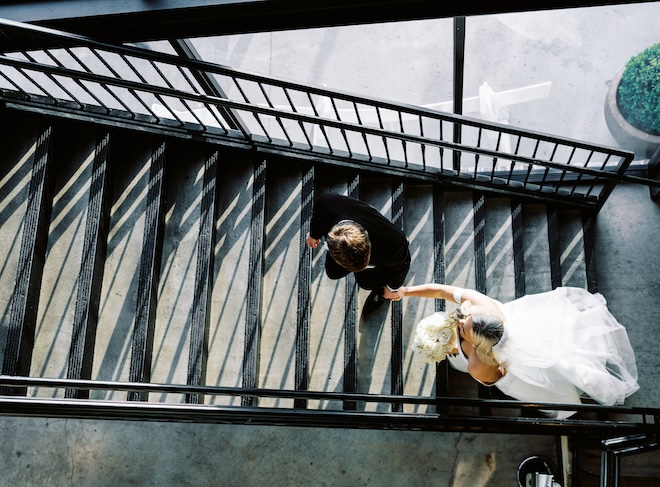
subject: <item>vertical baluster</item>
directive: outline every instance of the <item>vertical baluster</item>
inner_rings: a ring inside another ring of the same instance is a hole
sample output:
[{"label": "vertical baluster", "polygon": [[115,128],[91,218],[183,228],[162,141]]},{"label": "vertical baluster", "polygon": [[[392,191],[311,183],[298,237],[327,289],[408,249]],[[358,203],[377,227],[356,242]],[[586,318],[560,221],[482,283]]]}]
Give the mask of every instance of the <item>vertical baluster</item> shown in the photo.
[{"label": "vertical baluster", "polygon": [[[314,148],[313,147],[312,143],[308,135],[304,125],[302,121],[298,121],[298,123],[304,136],[307,143],[310,149]],[[294,113],[298,113],[298,112],[289,93],[289,89],[283,88],[284,93],[288,101],[291,108]]]},{"label": "vertical baluster", "polygon": [[[543,173],[543,175],[539,184],[540,187],[543,187],[545,185],[549,171],[549,167],[545,167]],[[559,144],[555,143],[550,157],[549,160],[550,162],[554,162],[553,160],[556,154],[556,152],[558,148],[558,145]]]},{"label": "vertical baluster", "polygon": [[[124,62],[126,67],[128,67],[137,77],[140,81],[146,85],[150,84],[148,80],[143,75],[143,71],[135,67],[128,56],[120,53],[120,57]],[[173,112],[160,94],[154,93],[153,96],[165,107],[170,111],[180,124],[184,124]],[[158,117],[142,98],[134,91],[131,92],[153,117],[159,118]],[[116,76],[120,79],[124,79],[127,77],[118,75]],[[146,61],[153,66],[154,62],[150,60]]]},{"label": "vertical baluster", "polygon": [[[516,160],[512,160],[511,159],[510,166],[507,178],[507,184],[510,184],[512,179],[516,164]],[[521,141],[521,137],[519,135],[518,138],[516,146],[514,151],[514,155],[517,155],[519,150]]]},{"label": "vertical baluster", "polygon": [[[250,112],[252,114],[262,130],[264,135],[268,140],[268,142],[272,142],[273,140],[270,136],[268,131],[261,120],[258,113]],[[232,76],[232,80],[241,95],[246,103],[250,104],[252,102],[248,98],[243,88],[235,76]],[[243,133],[246,137],[247,139],[247,134]]]},{"label": "vertical baluster", "polygon": [[[408,167],[408,163],[407,144],[405,140],[401,140],[402,147],[404,156],[404,161],[405,167]],[[398,116],[401,134],[405,134],[404,126],[402,116],[402,112],[398,110]]]},{"label": "vertical baluster", "polygon": [[[213,96],[227,99],[229,98],[218,81],[219,73],[215,73],[211,75],[205,71],[190,67],[176,66],[183,77],[188,83],[192,92],[199,93],[190,77],[191,76],[195,79],[204,93]],[[247,137],[248,131],[242,120],[240,120],[233,109],[227,109],[221,106],[211,105],[204,102],[204,106],[218,123],[223,130],[225,134],[229,134],[229,129],[239,130]],[[191,41],[187,39],[170,39],[170,43],[179,56],[190,59],[201,60],[201,56],[195,48]],[[226,129],[224,121],[230,127]],[[223,120],[220,119],[217,114],[221,116]]]},{"label": "vertical baluster", "polygon": [[[318,125],[323,135],[327,145],[328,149],[331,154],[333,153],[332,144],[331,144],[325,129],[325,126],[319,121]],[[308,91],[307,95],[315,117],[321,118],[312,98],[310,93]],[[314,139],[315,141],[315,136]]]},{"label": "vertical baluster", "polygon": [[[527,171],[525,177],[523,181],[523,186],[526,187],[529,181],[529,178],[534,167],[534,164],[530,163],[529,162],[527,169]],[[536,158],[540,143],[540,140],[537,139],[535,145],[531,158],[533,159]]]},{"label": "vertical baluster", "polygon": [[[555,191],[553,192],[557,193],[568,171],[566,170],[562,170],[558,180],[555,186]],[[574,156],[576,151],[576,147],[572,147],[572,149],[570,155],[568,159],[565,163],[567,167],[570,166],[572,160]]]},{"label": "vertical baluster", "polygon": [[[365,132],[362,132],[362,135],[365,146],[365,148],[367,151],[368,159],[371,160],[373,159],[366,134]],[[353,105],[357,119],[358,125],[363,126],[362,122],[357,105],[354,101]]]},{"label": "vertical baluster", "polygon": [[[577,190],[583,177],[583,173],[578,173],[575,183],[573,183],[572,188],[569,195],[573,196]],[[584,163],[583,167],[588,167],[591,160],[594,154],[594,152],[592,149],[587,157],[586,161]]]},{"label": "vertical baluster", "polygon": [[[382,138],[388,164],[391,163],[389,152],[388,140],[384,135]],[[376,111],[378,119],[380,129],[384,129],[384,127],[379,107],[376,107]]]},{"label": "vertical baluster", "polygon": [[[439,147],[440,168],[442,172],[444,169],[444,147]],[[443,134],[443,121],[439,119],[439,140],[444,141]]]},{"label": "vertical baluster", "polygon": [[[600,180],[600,178],[595,178],[595,182],[591,184],[585,194],[585,198],[591,196],[592,192],[593,191]],[[604,171],[612,155],[608,154],[605,159],[601,165],[600,169]],[[608,184],[607,182],[604,184]]]},{"label": "vertical baluster", "polygon": [[[474,155],[474,169],[473,176],[476,178],[479,172],[479,166],[480,154],[476,153]],[[481,147],[481,143],[483,134],[483,128],[479,126],[478,130],[477,139],[477,147]]]},{"label": "vertical baluster", "polygon": [[[293,146],[293,141],[289,136],[287,131],[282,121],[281,117],[275,115],[275,118],[289,144],[289,146]],[[264,88],[263,83],[259,82],[258,85],[267,103],[270,108],[275,108]]]},{"label": "vertical baluster", "polygon": [[[426,144],[422,143],[421,145],[420,143],[421,150],[422,166],[423,170],[426,170]],[[418,117],[419,122],[420,134],[421,137],[424,137],[423,118],[420,114]]]},{"label": "vertical baluster", "polygon": [[[97,49],[92,49],[91,51],[104,65],[117,80],[125,79],[125,76],[120,75],[116,69],[102,56]],[[158,118],[148,105],[145,102],[137,93],[134,88],[127,88],[127,90],[145,109],[150,114],[157,119]],[[139,73],[136,73],[135,67],[130,63],[127,60],[126,56],[122,55],[118,55],[124,62],[126,66],[140,77]],[[134,110],[127,108],[130,113],[135,116]]]},{"label": "vertical baluster", "polygon": [[[346,131],[342,128],[340,131],[344,139],[346,145],[346,149],[349,157],[352,157],[353,155],[347,136]],[[335,114],[337,122],[338,121],[342,121],[336,105],[335,100],[334,98],[330,98],[331,104]]]}]

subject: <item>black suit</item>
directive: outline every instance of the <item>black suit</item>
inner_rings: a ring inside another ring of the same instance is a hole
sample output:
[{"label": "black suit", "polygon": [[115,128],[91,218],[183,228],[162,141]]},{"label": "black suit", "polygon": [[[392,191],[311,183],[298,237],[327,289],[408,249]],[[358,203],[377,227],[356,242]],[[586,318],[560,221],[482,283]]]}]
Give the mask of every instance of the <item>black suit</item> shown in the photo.
[{"label": "black suit", "polygon": [[[409,270],[410,264],[409,244],[405,234],[373,207],[362,201],[336,194],[326,194],[319,197],[315,203],[309,233],[312,238],[319,239],[326,236],[332,227],[339,222],[346,219],[352,220],[362,225],[368,233],[371,244],[370,266],[366,270],[355,273],[356,279],[360,287],[370,290],[387,286],[392,289],[396,289],[402,286]],[[334,261],[328,253],[326,260],[326,273],[331,279],[336,279],[346,276],[349,272]]]}]

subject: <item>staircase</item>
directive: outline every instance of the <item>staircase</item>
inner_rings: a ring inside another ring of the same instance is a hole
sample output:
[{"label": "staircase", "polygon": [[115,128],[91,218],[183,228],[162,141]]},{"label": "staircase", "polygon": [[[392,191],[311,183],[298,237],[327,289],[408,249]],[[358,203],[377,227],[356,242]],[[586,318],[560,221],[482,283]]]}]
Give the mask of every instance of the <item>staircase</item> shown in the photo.
[{"label": "staircase", "polygon": [[[594,290],[592,216],[589,212],[487,193],[290,159],[257,157],[250,152],[4,109],[1,201],[3,209],[2,307],[5,324],[0,339],[4,392],[20,399],[0,401],[5,414],[18,411],[50,416],[168,418],[146,410],[153,404],[172,408],[170,418],[193,413],[202,421],[273,422],[318,424],[319,420],[339,424],[454,430],[511,431],[556,434],[606,434],[613,425],[604,420],[620,417],[616,432],[654,431],[653,424],[626,422],[626,410],[588,405],[561,429],[492,389],[483,388],[464,373],[442,364],[431,368],[410,350],[415,323],[445,305],[442,301],[405,298],[365,319],[359,315],[366,292],[356,288],[353,277],[331,282],[324,274],[325,249],[309,250],[304,243],[314,198],[325,192],[340,192],[367,201],[404,229],[410,240],[412,263],[406,284],[440,281],[481,290],[502,301],[567,284]],[[195,405],[225,408],[203,412],[185,409]]]},{"label": "staircase", "polygon": [[[0,329],[1,413],[55,417],[119,418],[444,431],[467,431],[562,435],[574,438],[646,434],[652,445],[657,431],[658,410],[594,405],[570,406],[579,414],[562,423],[541,418],[538,409],[560,408],[519,403],[482,386],[445,363],[431,368],[410,350],[415,325],[422,317],[445,307],[445,302],[407,298],[364,319],[359,315],[367,292],[358,290],[352,277],[332,282],[324,276],[325,249],[310,250],[304,245],[314,199],[324,192],[337,192],[367,201],[404,230],[411,242],[412,264],[407,283],[444,282],[480,290],[501,301],[566,285],[597,291],[594,264],[594,217],[618,179],[636,181],[624,172],[631,159],[619,151],[600,153],[598,148],[577,143],[572,149],[557,141],[521,131],[393,105],[385,107],[399,116],[419,117],[420,134],[403,127],[363,127],[355,100],[353,119],[347,120],[328,93],[318,93],[336,113],[336,120],[299,114],[293,102],[283,113],[266,94],[262,107],[218,99],[205,110],[224,122],[240,111],[230,128],[214,132],[194,110],[168,113],[178,119],[141,114],[101,113],[99,108],[4,89],[1,144],[2,261],[0,301],[6,326]],[[482,144],[483,130],[518,137],[514,155]],[[441,138],[424,134],[423,125],[437,122]],[[306,142],[289,138],[296,123],[301,127]],[[567,153],[566,167],[553,159],[557,151]],[[363,140],[368,156],[355,152],[355,144]],[[241,121],[251,117],[250,129],[259,133],[249,135]],[[374,139],[385,147],[373,153]],[[450,141],[459,131],[464,139]],[[147,82],[140,89],[157,89]]]},{"label": "staircase", "polygon": [[[408,284],[442,281],[482,290],[503,301],[564,285],[594,288],[589,214],[475,191],[287,159],[255,157],[252,153],[196,143],[4,110],[3,167],[4,316],[11,324],[4,340],[3,359],[5,375],[232,387],[416,395],[431,395],[436,387],[434,373],[409,350],[415,322],[445,303],[409,298],[366,320],[358,316],[366,292],[357,290],[351,279],[330,282],[323,273],[325,249],[310,250],[303,244],[314,198],[325,191],[348,194],[369,202],[405,230],[410,240],[413,259]],[[131,391],[128,399],[236,404],[236,399],[177,394],[147,395]],[[77,391],[29,389],[28,397],[81,397]],[[243,398],[243,403],[292,408],[295,400]],[[117,392],[90,391],[90,399],[127,399]],[[342,409],[346,404],[322,402],[313,407]]]}]

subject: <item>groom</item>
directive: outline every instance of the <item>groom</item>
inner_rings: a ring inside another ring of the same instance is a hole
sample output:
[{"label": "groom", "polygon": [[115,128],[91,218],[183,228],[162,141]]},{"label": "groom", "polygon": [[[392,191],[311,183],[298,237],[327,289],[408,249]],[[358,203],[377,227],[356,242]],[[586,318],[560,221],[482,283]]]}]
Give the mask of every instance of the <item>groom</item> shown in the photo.
[{"label": "groom", "polygon": [[311,248],[315,248],[320,244],[321,238],[325,237],[328,248],[325,265],[326,274],[331,279],[339,279],[353,271],[359,287],[371,291],[362,310],[363,317],[371,314],[387,301],[397,297],[396,291],[402,286],[409,270],[411,260],[408,241],[404,233],[373,207],[359,200],[336,194],[326,194],[319,197],[315,203],[309,232],[306,238],[307,245]]}]

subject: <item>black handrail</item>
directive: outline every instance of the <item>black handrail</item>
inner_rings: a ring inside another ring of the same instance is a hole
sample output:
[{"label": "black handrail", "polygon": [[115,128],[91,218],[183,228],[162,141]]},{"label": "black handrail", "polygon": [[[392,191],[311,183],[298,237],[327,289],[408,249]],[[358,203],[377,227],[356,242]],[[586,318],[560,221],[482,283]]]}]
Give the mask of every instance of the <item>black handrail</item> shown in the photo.
[{"label": "black handrail", "polygon": [[620,472],[619,466],[621,457],[629,456],[656,450],[660,448],[658,441],[658,432],[654,434],[641,434],[611,438],[606,439],[601,441],[601,460],[600,487],[618,487]]},{"label": "black handrail", "polygon": [[[339,409],[313,409],[224,406],[212,404],[184,404],[159,402],[4,396],[0,396],[0,415],[19,415],[28,416],[171,421],[224,422],[339,427],[419,429],[437,431],[457,431],[506,432],[532,434],[611,435],[613,430],[621,434],[657,434],[660,429],[660,409],[654,408],[581,404],[532,403],[509,400],[326,392],[277,389],[189,385],[25,377],[1,375],[0,386],[22,388],[26,387],[79,389],[90,391],[125,391],[143,395],[150,393],[171,393],[222,396],[337,401],[338,405],[343,401],[409,405],[424,405],[444,410],[441,406],[452,406],[456,408],[481,408],[530,411],[575,411],[582,414],[579,419],[554,420],[549,418],[499,415],[475,416],[464,411],[449,414],[434,412],[432,408],[425,412],[385,412],[344,411]],[[613,414],[622,417],[616,421],[600,419]]]},{"label": "black handrail", "polygon": [[[65,112],[101,122],[135,124],[185,137],[193,134],[215,143],[237,145],[267,152],[400,175],[412,178],[442,181],[478,189],[487,189],[598,210],[617,182],[624,181],[658,187],[660,183],[652,179],[625,174],[633,156],[630,152],[413,106],[326,89],[241,71],[199,60],[125,46],[110,45],[81,36],[0,19],[0,31],[23,50],[27,44],[36,51],[18,51],[0,56],[0,71],[5,87],[0,96],[11,106],[40,107],[47,112]],[[198,83],[199,79],[213,79],[220,96],[209,95]],[[511,152],[502,151],[500,142],[505,137],[512,138]],[[461,133],[460,143],[453,140],[456,130]],[[488,142],[488,135],[499,142],[492,144]],[[39,46],[49,46],[44,53]]]}]

